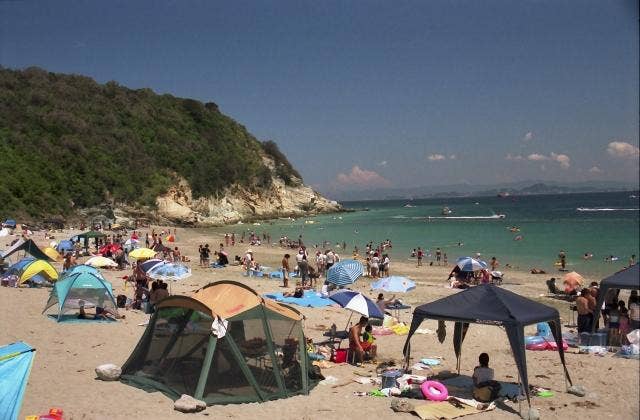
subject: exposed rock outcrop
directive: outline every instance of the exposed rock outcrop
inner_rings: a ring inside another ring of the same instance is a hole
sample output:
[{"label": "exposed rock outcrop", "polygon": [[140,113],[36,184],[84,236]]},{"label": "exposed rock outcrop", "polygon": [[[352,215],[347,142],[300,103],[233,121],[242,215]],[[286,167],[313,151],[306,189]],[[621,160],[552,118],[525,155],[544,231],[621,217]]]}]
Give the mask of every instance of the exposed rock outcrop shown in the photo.
[{"label": "exposed rock outcrop", "polygon": [[190,187],[186,180],[180,180],[178,184],[171,187],[167,193],[157,198],[157,217],[162,221],[179,224],[204,225],[219,225],[273,218],[290,216],[297,217],[322,213],[337,212],[343,209],[337,202],[328,200],[310,188],[301,184],[297,186],[288,186],[278,178],[273,178],[272,185],[268,188],[258,191],[251,191],[245,188],[235,187],[230,188],[224,196],[193,199]]}]

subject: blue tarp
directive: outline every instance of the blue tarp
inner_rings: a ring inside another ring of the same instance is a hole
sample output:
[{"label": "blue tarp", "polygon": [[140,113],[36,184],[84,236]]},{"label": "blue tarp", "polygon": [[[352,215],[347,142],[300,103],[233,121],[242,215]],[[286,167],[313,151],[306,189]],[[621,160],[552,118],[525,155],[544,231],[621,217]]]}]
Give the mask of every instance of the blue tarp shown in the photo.
[{"label": "blue tarp", "polygon": [[35,349],[23,342],[17,342],[1,347],[0,348],[0,420],[13,420],[18,419],[20,409],[35,353]]},{"label": "blue tarp", "polygon": [[264,296],[271,299],[275,300],[279,302],[290,304],[294,304],[305,307],[321,307],[330,305],[335,304],[332,300],[318,296],[317,292],[310,290],[304,292],[304,296],[300,298],[288,297],[284,297],[282,292],[265,294]]}]

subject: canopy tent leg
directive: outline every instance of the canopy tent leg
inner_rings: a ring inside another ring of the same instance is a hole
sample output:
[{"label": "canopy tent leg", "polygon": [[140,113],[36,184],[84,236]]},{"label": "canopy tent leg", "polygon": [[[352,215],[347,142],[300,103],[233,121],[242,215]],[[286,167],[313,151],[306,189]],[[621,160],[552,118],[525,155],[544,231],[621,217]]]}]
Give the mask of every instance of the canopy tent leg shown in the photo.
[{"label": "canopy tent leg", "polygon": [[[283,377],[275,352],[273,338],[271,332],[270,326],[268,321],[266,312],[263,306],[263,316],[262,321],[266,336],[267,342],[267,346],[272,362],[273,372],[275,376],[277,385],[280,392],[283,396],[288,396],[286,388],[284,384]],[[289,334],[290,336],[291,330]]]},{"label": "canopy tent leg", "polygon": [[197,399],[202,400],[204,391],[208,377],[217,342],[217,337],[212,334],[209,338],[207,349],[204,360],[200,376],[197,385],[194,397]]},{"label": "canopy tent leg", "polygon": [[166,358],[173,348],[179,337],[182,333],[192,315],[194,311],[190,309],[186,314],[183,320],[179,326],[173,334],[161,356],[159,360],[159,366],[162,366]]},{"label": "canopy tent leg", "polygon": [[247,366],[246,361],[243,356],[237,345],[233,339],[229,334],[226,334],[224,338],[228,344],[232,352],[236,358],[238,365],[242,371],[245,376],[247,380],[252,386],[257,395],[261,401],[266,401],[266,399],[258,384],[256,380]]}]

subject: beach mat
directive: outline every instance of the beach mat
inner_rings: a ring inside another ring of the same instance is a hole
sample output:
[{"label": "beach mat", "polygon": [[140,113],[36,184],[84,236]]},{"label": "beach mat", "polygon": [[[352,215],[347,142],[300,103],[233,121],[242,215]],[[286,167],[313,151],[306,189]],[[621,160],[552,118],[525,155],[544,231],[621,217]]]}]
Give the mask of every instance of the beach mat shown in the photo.
[{"label": "beach mat", "polygon": [[69,324],[70,323],[114,323],[118,321],[109,318],[105,319],[95,319],[91,318],[87,319],[81,319],[77,318],[77,315],[63,315],[60,317],[60,321],[58,321],[58,316],[52,314],[48,314],[47,318],[56,322]]},{"label": "beach mat", "polygon": [[336,303],[328,298],[323,298],[317,294],[317,292],[310,290],[304,291],[304,296],[300,298],[288,297],[284,297],[282,293],[270,293],[263,295],[266,297],[280,302],[289,304],[293,304],[305,307],[322,307],[331,305]]},{"label": "beach mat", "polygon": [[446,401],[441,402],[435,402],[417,406],[415,407],[414,411],[421,419],[426,420],[452,419],[473,414],[482,413],[493,409],[493,405],[483,411],[469,405],[464,404],[459,408]]}]

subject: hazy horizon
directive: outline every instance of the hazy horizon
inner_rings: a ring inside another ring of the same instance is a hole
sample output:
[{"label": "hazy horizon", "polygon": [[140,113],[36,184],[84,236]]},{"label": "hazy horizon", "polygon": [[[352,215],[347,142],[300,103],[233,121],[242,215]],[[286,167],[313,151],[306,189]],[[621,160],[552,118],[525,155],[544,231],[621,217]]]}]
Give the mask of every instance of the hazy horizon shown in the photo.
[{"label": "hazy horizon", "polygon": [[49,71],[84,74],[102,83],[112,80],[131,88],[150,88],[157,92],[218,103],[221,111],[240,122],[260,140],[275,140],[310,186],[330,196],[346,191],[460,184],[489,185],[534,179],[569,183],[592,180],[637,183],[639,152],[638,2],[627,1],[527,1],[489,0],[485,2],[463,1],[338,2],[286,1],[274,3],[244,1],[38,2],[34,1],[0,2],[0,65],[11,68],[39,66]]}]

